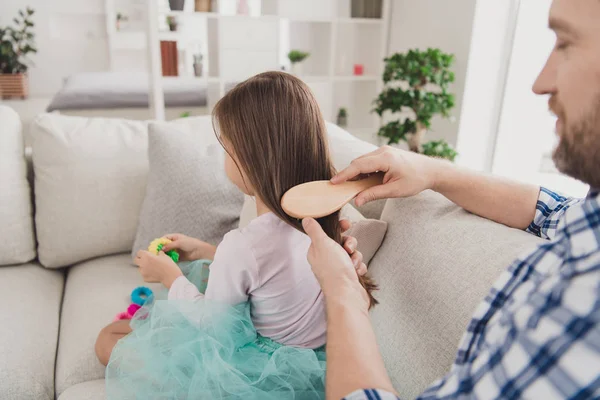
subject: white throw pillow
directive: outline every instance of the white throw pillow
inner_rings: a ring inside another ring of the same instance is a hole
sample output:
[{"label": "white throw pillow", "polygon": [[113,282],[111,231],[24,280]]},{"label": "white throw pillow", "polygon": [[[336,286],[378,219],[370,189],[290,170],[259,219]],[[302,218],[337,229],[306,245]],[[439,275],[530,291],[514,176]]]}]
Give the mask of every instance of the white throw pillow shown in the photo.
[{"label": "white throw pillow", "polygon": [[136,231],[139,213],[144,195],[148,170],[147,151],[147,122],[112,119],[71,117],[49,114],[38,116],[31,126],[32,145],[35,182],[36,223],[38,242],[38,253],[41,264],[49,268],[63,267],[93,257],[130,251]]},{"label": "white throw pillow", "polygon": [[4,244],[0,255],[0,265],[18,264],[27,262],[35,258],[36,254],[35,247],[35,239],[33,227],[32,208],[29,184],[27,178],[27,170],[24,152],[21,121],[16,112],[6,106],[0,106],[0,135],[2,142],[0,146],[0,175],[0,243]]},{"label": "white throw pillow", "polygon": [[[33,123],[31,129],[35,183],[36,225],[38,237],[38,253],[41,264],[49,268],[58,268],[95,257],[131,251],[136,235],[140,211],[145,194],[149,168],[147,151],[148,143],[148,122],[117,119],[72,117],[53,114],[40,115]],[[203,146],[218,143],[213,131],[210,117],[183,118],[166,124],[185,132],[194,132]]]},{"label": "white throw pillow", "polygon": [[132,251],[132,257],[141,249],[146,249],[152,240],[169,233],[182,233],[216,245],[220,242],[225,234],[237,227],[243,202],[243,193],[228,180],[224,168],[224,151],[214,135],[210,138],[192,131],[191,126],[163,123],[152,123],[149,127],[149,147],[148,151],[150,166],[145,198],[142,206],[136,239]]}]

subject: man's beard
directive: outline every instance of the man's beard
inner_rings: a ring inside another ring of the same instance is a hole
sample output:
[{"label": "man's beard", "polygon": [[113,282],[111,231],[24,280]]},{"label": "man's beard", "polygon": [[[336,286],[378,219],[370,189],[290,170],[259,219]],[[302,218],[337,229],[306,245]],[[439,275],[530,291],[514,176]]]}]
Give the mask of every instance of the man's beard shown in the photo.
[{"label": "man's beard", "polygon": [[594,100],[588,111],[579,121],[573,122],[566,119],[563,111],[554,97],[550,100],[550,107],[560,119],[562,123],[562,132],[558,132],[560,140],[553,154],[553,159],[558,170],[565,174],[588,184],[593,188],[600,189],[600,92]]}]

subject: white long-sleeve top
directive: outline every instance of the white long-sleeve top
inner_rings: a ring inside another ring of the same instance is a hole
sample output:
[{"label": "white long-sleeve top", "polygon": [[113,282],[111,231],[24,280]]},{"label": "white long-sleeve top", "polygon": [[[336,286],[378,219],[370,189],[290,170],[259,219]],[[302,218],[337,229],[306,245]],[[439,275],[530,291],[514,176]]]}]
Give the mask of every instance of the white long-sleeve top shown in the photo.
[{"label": "white long-sleeve top", "polygon": [[311,242],[308,236],[291,227],[272,213],[266,213],[251,221],[247,227],[229,232],[218,247],[213,262],[210,267],[210,275],[205,295],[201,294],[196,287],[185,277],[180,277],[173,282],[168,295],[168,299],[197,299],[203,297],[233,305],[250,301],[251,318],[259,334],[286,345],[307,348],[318,348],[326,343],[326,320],[323,294],[307,260],[307,252]]}]

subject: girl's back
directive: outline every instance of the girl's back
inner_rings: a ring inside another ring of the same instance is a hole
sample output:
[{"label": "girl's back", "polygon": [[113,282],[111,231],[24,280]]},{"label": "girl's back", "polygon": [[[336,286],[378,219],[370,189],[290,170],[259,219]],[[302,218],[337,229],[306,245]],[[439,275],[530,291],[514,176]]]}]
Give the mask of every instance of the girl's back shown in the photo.
[{"label": "girl's back", "polygon": [[258,217],[245,228],[229,233],[236,238],[238,255],[232,255],[239,259],[241,250],[246,253],[242,256],[248,259],[248,267],[255,272],[249,290],[252,320],[258,332],[262,335],[283,344],[309,348],[317,348],[325,344],[326,336],[326,318],[322,292],[307,260],[307,253],[310,242],[308,237],[281,220],[274,214],[269,212]]}]

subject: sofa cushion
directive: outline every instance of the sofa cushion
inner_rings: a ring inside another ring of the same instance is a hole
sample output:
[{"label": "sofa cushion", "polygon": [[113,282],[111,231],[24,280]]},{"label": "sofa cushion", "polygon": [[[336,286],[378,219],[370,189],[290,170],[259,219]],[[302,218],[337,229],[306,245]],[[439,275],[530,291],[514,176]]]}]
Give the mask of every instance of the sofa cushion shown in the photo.
[{"label": "sofa cushion", "polygon": [[[45,114],[38,117],[31,126],[32,145],[35,180],[36,225],[38,236],[38,251],[41,264],[51,268],[65,266],[94,257],[131,251],[138,225],[138,219],[145,192],[148,169],[147,146],[148,122],[117,119],[72,117],[52,114]],[[169,123],[199,133],[207,143],[216,141],[209,117],[183,119]]]},{"label": "sofa cushion", "polygon": [[58,400],[106,400],[105,379],[98,379],[74,385],[65,390],[58,398]]},{"label": "sofa cushion", "polygon": [[145,188],[148,165],[146,153],[147,141],[147,126],[145,122],[111,119],[71,117],[46,114],[40,116],[32,123],[31,130],[35,185],[36,221],[39,260],[44,266],[52,268],[65,266],[85,259],[108,254],[129,251],[132,245]]},{"label": "sofa cushion", "polygon": [[0,399],[54,399],[54,368],[59,324],[60,306],[63,292],[64,274],[60,271],[50,271],[34,263],[0,268]]},{"label": "sofa cushion", "polygon": [[0,148],[0,197],[0,241],[3,245],[3,250],[0,254],[0,265],[6,265],[22,263],[30,261],[36,257],[30,188],[27,178],[27,173],[22,132],[22,127],[19,117],[16,112],[5,106],[0,106],[0,123],[2,127],[2,142]]},{"label": "sofa cushion", "polygon": [[103,257],[81,263],[69,269],[66,282],[61,317],[61,322],[56,369],[56,391],[58,395],[73,385],[92,380],[104,378],[105,369],[96,358],[94,347],[97,336],[102,328],[112,322],[116,314],[125,310],[131,302],[129,297],[132,290],[141,285],[147,286],[158,292],[163,287],[158,284],[144,284],[137,267],[131,265],[130,254],[119,255]]},{"label": "sofa cushion", "polygon": [[459,341],[477,305],[487,294],[496,278],[523,252],[534,247],[541,242],[539,238],[467,213],[437,193],[425,192],[410,199],[388,200],[381,218],[389,223],[386,239],[371,263],[370,272],[381,288],[377,296],[380,303],[372,312],[372,320],[376,330],[380,347],[393,382],[403,398],[413,398],[436,380],[446,374],[454,360]]},{"label": "sofa cushion", "polygon": [[240,213],[244,199],[242,192],[228,180],[224,168],[224,151],[214,135],[210,126],[206,127],[206,134],[199,134],[183,127],[160,123],[151,123],[149,129],[148,155],[150,166],[145,198],[141,210],[138,230],[133,248],[133,256],[139,249],[145,249],[152,240],[165,234],[177,232],[201,239],[209,243],[218,244],[224,235],[238,226]]}]

